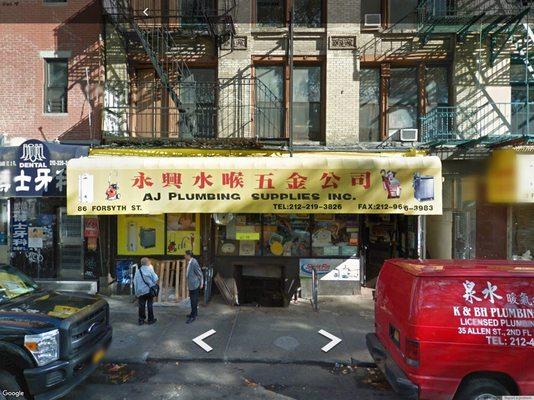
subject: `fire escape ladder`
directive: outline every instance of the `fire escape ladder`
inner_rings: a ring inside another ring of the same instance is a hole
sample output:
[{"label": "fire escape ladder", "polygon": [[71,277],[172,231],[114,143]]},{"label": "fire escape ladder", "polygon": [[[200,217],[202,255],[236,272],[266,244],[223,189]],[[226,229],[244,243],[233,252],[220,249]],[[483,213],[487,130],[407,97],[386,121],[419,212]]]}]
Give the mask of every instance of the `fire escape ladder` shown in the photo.
[{"label": "fire escape ladder", "polygon": [[217,47],[218,47],[230,39],[230,45],[234,45],[232,39],[236,32],[234,20],[232,14],[236,7],[236,0],[223,0],[224,5],[221,10],[215,10],[215,13],[211,10],[206,9],[204,14],[208,27],[209,33]]},{"label": "fire escape ladder", "polygon": [[[170,34],[166,28],[155,24],[146,28],[141,28],[133,16],[132,12],[126,6],[122,0],[106,0],[105,4],[105,8],[113,23],[117,31],[124,37],[128,38],[130,43],[139,43],[142,47],[147,55],[163,86],[178,109],[181,111],[181,101],[170,80],[168,72],[163,61],[169,61],[169,51],[174,43]],[[173,62],[165,64],[176,67],[178,67],[177,74],[183,73],[184,63]]]},{"label": "fire escape ladder", "polygon": [[[531,8],[527,7],[517,15],[513,15],[507,18],[503,24],[495,31],[491,31],[487,32],[488,39],[489,43],[488,44],[489,50],[488,52],[489,64],[492,68],[495,62],[501,53],[506,47],[509,40],[518,29],[523,18],[529,13],[530,9]],[[501,41],[500,46],[498,46],[498,41]],[[504,39],[500,36],[504,34]]]}]

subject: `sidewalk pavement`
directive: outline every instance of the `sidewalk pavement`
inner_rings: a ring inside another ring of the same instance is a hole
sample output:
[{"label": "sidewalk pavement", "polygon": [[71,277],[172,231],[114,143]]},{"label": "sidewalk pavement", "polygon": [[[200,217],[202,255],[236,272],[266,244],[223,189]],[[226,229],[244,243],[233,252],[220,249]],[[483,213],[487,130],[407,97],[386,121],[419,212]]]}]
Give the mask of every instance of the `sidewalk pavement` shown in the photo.
[{"label": "sidewalk pavement", "polygon": [[[223,303],[221,297],[215,297],[207,306],[199,305],[199,317],[193,324],[186,324],[186,315],[190,311],[187,303],[166,307],[155,307],[156,324],[137,326],[137,303],[132,303],[129,297],[112,297],[107,299],[111,310],[111,321],[114,331],[112,344],[106,356],[107,362],[184,361],[208,361],[310,364],[353,363],[364,365],[372,361],[365,344],[365,334],[374,330],[373,299],[367,295],[353,296],[321,297],[319,301],[319,311],[313,311],[309,301],[303,300],[286,308],[231,307]],[[217,332],[205,340],[214,350],[206,352],[191,340],[211,329]],[[326,354],[321,350],[330,340],[317,332],[322,329],[343,340]]]}]

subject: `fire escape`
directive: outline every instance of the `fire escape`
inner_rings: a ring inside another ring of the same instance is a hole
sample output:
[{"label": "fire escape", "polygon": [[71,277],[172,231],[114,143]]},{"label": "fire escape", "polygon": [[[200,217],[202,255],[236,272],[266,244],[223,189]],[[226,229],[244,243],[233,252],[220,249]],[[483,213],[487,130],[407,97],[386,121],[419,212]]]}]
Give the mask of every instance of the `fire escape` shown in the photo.
[{"label": "fire escape", "polygon": [[[510,85],[507,74],[501,70],[506,63],[497,64],[498,60],[510,55],[520,60],[525,72],[524,81],[528,91],[528,82],[532,81],[534,68],[528,55],[534,56],[534,35],[528,23],[531,12],[530,1],[520,0],[475,1],[455,0],[421,0],[417,6],[418,22],[418,34],[421,43],[425,44],[433,37],[450,37],[460,51],[476,44],[472,53],[478,53],[474,69],[479,71],[468,72],[472,77],[477,73],[484,77],[477,85],[481,86],[490,85]],[[495,102],[488,96],[462,96],[457,94],[457,105],[437,106],[421,118],[422,140],[425,146],[431,149],[445,149],[454,155],[484,153],[491,146],[529,137],[534,130],[534,126],[530,128],[533,103],[529,102],[528,96],[522,101]]]},{"label": "fire escape", "polygon": [[[104,136],[118,138],[214,138],[223,131],[225,137],[251,137],[263,125],[267,127],[269,110],[253,110],[251,96],[261,94],[264,103],[275,108],[283,106],[261,82],[254,82],[252,78],[216,79],[214,73],[199,80],[188,64],[195,56],[195,50],[212,42],[214,57],[223,43],[232,45],[235,28],[232,16],[237,0],[103,0],[106,19],[113,29],[125,59],[127,75],[107,74],[105,103]],[[154,79],[140,80],[138,65],[150,65],[153,69],[150,74]],[[127,100],[118,101],[125,91]]]}]

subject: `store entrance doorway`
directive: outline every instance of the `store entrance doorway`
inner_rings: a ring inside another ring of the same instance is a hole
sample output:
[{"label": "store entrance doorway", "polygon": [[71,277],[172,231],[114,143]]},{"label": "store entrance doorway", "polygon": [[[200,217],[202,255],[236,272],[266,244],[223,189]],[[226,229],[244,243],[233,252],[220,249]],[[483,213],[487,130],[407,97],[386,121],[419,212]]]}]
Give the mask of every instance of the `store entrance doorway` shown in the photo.
[{"label": "store entrance doorway", "polygon": [[390,258],[418,258],[418,227],[417,216],[396,215],[386,214],[374,214],[368,215],[363,219],[362,236],[365,267],[364,285],[368,287],[374,287],[374,285],[384,261]]}]

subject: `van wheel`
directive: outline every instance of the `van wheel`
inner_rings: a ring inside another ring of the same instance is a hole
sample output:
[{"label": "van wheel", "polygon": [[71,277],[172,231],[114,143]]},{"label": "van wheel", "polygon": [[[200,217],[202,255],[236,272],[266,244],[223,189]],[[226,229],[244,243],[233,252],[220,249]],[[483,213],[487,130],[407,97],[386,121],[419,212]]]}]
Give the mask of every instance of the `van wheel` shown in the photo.
[{"label": "van wheel", "polygon": [[485,379],[473,379],[463,384],[459,392],[455,398],[455,400],[499,400],[502,396],[511,395],[508,389],[496,380],[490,379]]},{"label": "van wheel", "polygon": [[28,398],[25,394],[15,376],[5,371],[0,371],[0,400],[23,400]]}]

